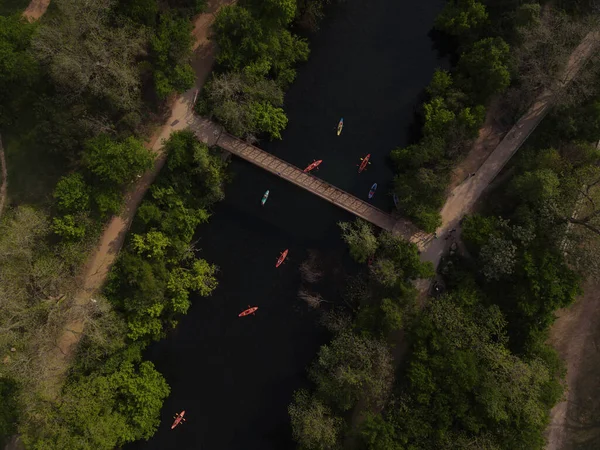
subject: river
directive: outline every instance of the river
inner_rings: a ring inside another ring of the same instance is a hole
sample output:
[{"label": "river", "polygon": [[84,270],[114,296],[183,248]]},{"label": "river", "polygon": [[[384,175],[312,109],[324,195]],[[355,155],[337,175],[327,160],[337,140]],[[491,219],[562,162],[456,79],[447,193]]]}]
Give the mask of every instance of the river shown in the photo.
[{"label": "river", "polygon": [[[162,410],[161,426],[152,440],[128,446],[133,449],[281,450],[293,448],[287,411],[294,390],[306,385],[306,368],[329,336],[317,323],[319,313],[308,309],[296,296],[302,284],[298,269],[311,249],[331,268],[324,297],[335,302],[339,283],[335,267],[351,267],[336,222],[353,219],[351,215],[305,191],[236,158],[229,167],[234,181],[226,188],[226,199],[215,207],[210,223],[199,228],[201,256],[219,266],[219,286],[210,298],[198,298],[168,338],[151,346],[146,355],[164,375],[173,389]],[[443,0],[402,1],[398,0],[350,0],[333,8],[317,34],[311,37],[311,58],[298,71],[298,77],[285,98],[289,124],[280,142],[261,142],[258,146],[302,168],[315,159],[325,160],[317,176],[365,200],[372,182],[380,185],[372,202],[382,209],[390,210],[392,203],[387,191],[393,176],[386,157],[394,147],[406,145],[420,97],[435,68],[442,64],[428,35],[434,19],[443,6]],[[187,422],[171,432],[172,414],[185,408]],[[357,175],[358,159],[370,152],[372,163],[366,172]],[[279,253],[289,247],[289,261],[277,270],[274,266]],[[236,317],[247,305],[260,306],[256,316]],[[335,128],[341,116],[346,123],[341,137],[336,136]],[[266,188],[272,193],[264,209],[259,203]]]}]

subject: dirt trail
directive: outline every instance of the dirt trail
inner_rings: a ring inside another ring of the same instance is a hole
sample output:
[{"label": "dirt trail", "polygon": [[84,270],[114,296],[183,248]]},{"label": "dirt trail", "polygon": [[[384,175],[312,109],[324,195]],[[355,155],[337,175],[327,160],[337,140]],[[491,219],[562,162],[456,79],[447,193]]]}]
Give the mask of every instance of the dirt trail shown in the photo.
[{"label": "dirt trail", "polygon": [[5,204],[7,194],[8,180],[8,175],[7,168],[3,146],[1,136],[0,137],[0,165],[1,175],[0,196],[0,218],[2,215]]},{"label": "dirt trail", "polygon": [[[562,79],[555,90],[546,90],[540,94],[534,103],[506,135],[478,169],[474,172],[474,176],[470,176],[451,191],[441,212],[442,220],[442,226],[437,229],[437,236],[444,237],[453,228],[458,229],[454,239],[458,239],[460,231],[459,222],[464,215],[470,212],[486,188],[496,177],[510,159],[522,145],[539,124],[548,112],[557,91],[569,84],[592,55],[600,39],[600,33],[591,31],[571,54]],[[437,267],[439,260],[452,240],[436,239],[430,237],[422,254],[422,260],[430,261]]]},{"label": "dirt trail", "polygon": [[549,343],[556,348],[560,356],[567,364],[567,375],[566,380],[568,389],[563,400],[551,410],[551,422],[547,430],[547,450],[594,449],[600,448],[600,296],[598,292],[600,282],[589,281],[584,288],[585,294],[574,305],[558,312],[558,318],[552,328]]},{"label": "dirt trail", "polygon": [[[210,0],[205,13],[198,15],[194,21],[193,35],[195,39],[192,65],[196,74],[196,82],[194,87],[176,98],[172,105],[171,114],[165,125],[156,132],[149,141],[148,146],[157,156],[154,168],[139,179],[126,195],[124,208],[120,215],[112,217],[104,229],[97,247],[88,258],[81,281],[81,289],[75,294],[74,299],[77,306],[83,305],[90,301],[95,294],[99,293],[114,262],[122,246],[136,211],[146,192],[160,171],[165,161],[165,156],[162,152],[163,142],[174,132],[187,128],[189,123],[194,122],[193,101],[197,93],[202,87],[212,69],[214,63],[215,53],[214,43],[208,39],[211,25],[219,8],[224,5],[233,3],[233,0]],[[48,358],[48,371],[43,377],[46,381],[44,391],[52,397],[57,394],[68,366],[69,358],[72,354],[83,332],[84,323],[81,319],[66,324],[65,329]],[[211,138],[207,136],[209,143]]]},{"label": "dirt trail", "polygon": [[32,0],[28,6],[22,14],[28,21],[32,22],[37,20],[44,15],[50,3],[50,0]]}]

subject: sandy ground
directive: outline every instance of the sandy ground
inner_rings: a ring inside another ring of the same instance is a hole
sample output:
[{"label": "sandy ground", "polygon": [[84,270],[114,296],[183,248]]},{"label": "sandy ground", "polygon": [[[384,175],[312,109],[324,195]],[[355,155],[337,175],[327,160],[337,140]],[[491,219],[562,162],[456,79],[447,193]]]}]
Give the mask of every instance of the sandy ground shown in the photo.
[{"label": "sandy ground", "polygon": [[[114,262],[122,246],[136,211],[146,192],[160,171],[165,161],[165,156],[161,151],[163,143],[174,131],[183,130],[194,120],[193,107],[193,100],[210,73],[214,62],[214,43],[207,38],[217,10],[223,5],[232,3],[232,0],[211,0],[208,5],[207,12],[195,17],[193,34],[195,39],[193,64],[197,77],[195,86],[171,102],[172,107],[170,116],[163,127],[158,130],[149,141],[148,145],[157,156],[154,168],[139,179],[126,195],[124,208],[120,215],[112,217],[103,231],[98,245],[88,259],[84,273],[81,278],[81,288],[74,296],[76,306],[84,305],[99,293]],[[57,393],[68,366],[68,360],[80,339],[84,324],[80,319],[67,324],[64,332],[57,342],[51,354],[47,356],[49,370],[45,377],[46,381],[45,391],[51,396]]]},{"label": "sandy ground", "polygon": [[39,19],[46,11],[50,3],[50,0],[32,0],[28,6],[23,13],[23,16],[31,22]]},{"label": "sandy ground", "polygon": [[487,110],[485,122],[479,131],[477,139],[473,143],[467,156],[454,168],[449,186],[449,191],[451,191],[467,179],[470,174],[476,172],[483,165],[485,161],[498,145],[508,130],[507,127],[503,127],[498,120],[500,103],[500,99],[495,99],[491,104]]},{"label": "sandy ground", "polygon": [[547,432],[547,450],[600,449],[600,306],[598,290],[600,282],[588,282],[585,287],[585,295],[569,308],[559,311],[557,320],[551,330],[550,344],[554,346],[567,365],[567,375],[566,380],[568,389],[562,402],[556,405],[551,412],[551,422]]}]

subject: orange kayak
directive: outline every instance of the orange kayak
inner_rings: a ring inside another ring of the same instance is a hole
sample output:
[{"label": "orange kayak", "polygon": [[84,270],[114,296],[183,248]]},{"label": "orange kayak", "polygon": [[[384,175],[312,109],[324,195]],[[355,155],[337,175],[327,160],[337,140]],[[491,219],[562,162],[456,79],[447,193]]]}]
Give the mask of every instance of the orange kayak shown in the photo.
[{"label": "orange kayak", "polygon": [[305,168],[303,172],[307,173],[318,167],[322,162],[322,160],[319,160],[315,161]]},{"label": "orange kayak", "polygon": [[185,411],[185,410],[182,411],[175,416],[175,420],[170,428],[173,429],[181,423],[186,420],[184,419]]},{"label": "orange kayak", "polygon": [[283,252],[282,252],[278,259],[276,264],[276,268],[280,266],[285,260],[288,254],[288,249],[287,249]]},{"label": "orange kayak", "polygon": [[249,308],[241,312],[238,316],[239,317],[243,317],[248,315],[253,314],[258,310],[258,307],[249,307]]}]

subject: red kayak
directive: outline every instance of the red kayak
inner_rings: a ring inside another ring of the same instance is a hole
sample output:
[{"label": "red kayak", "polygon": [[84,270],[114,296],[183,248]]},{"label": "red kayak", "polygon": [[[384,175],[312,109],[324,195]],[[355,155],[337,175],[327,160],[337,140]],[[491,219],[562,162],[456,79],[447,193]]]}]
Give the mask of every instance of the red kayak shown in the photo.
[{"label": "red kayak", "polygon": [[239,317],[243,317],[248,315],[253,314],[258,310],[258,307],[250,307],[248,304],[249,308],[241,312],[238,316]]},{"label": "red kayak", "polygon": [[358,173],[360,173],[364,170],[365,170],[368,164],[370,164],[369,160],[371,155],[369,154],[367,154],[364,158],[360,158],[362,162],[361,162],[359,166]]},{"label": "red kayak", "polygon": [[318,167],[322,162],[322,160],[319,160],[315,161],[305,168],[303,172],[307,173]]},{"label": "red kayak", "polygon": [[276,268],[280,266],[284,261],[286,258],[288,254],[288,249],[287,249],[283,252],[282,252],[278,259],[276,264]]},{"label": "red kayak", "polygon": [[179,425],[180,423],[185,422],[184,416],[185,414],[185,410],[183,410],[183,411],[177,414],[176,413],[175,420],[170,428],[173,429]]}]

